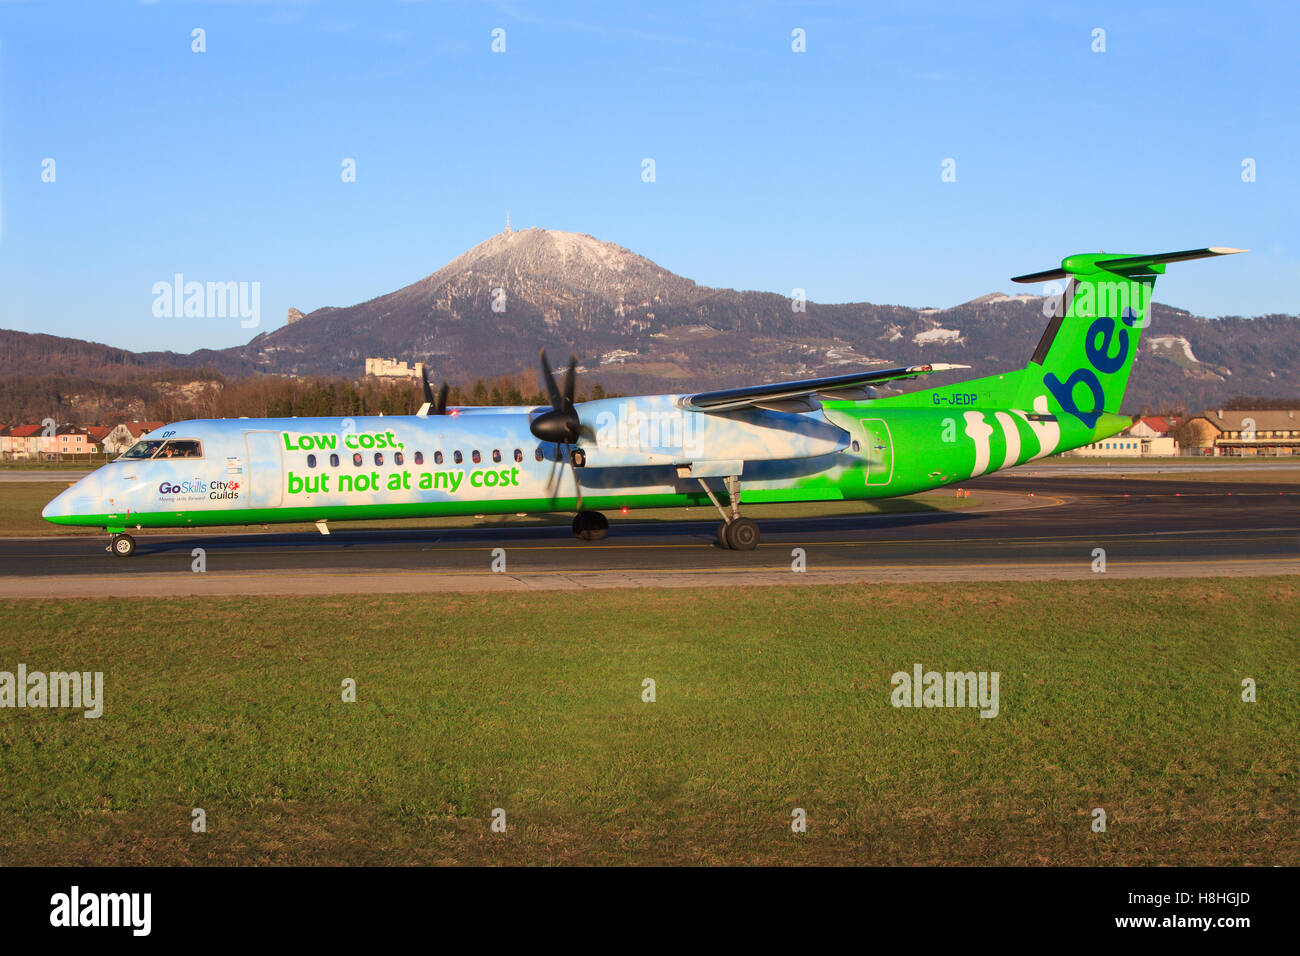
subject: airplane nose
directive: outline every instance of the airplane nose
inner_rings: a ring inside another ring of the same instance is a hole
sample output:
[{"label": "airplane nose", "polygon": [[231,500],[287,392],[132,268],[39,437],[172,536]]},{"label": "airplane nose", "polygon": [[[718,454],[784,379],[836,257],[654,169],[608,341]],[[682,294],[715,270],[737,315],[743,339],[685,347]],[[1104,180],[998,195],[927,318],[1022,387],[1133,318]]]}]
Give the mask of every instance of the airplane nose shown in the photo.
[{"label": "airplane nose", "polygon": [[53,520],[58,517],[67,516],[74,513],[72,506],[75,485],[71,485],[46,504],[42,511],[42,517],[47,520]]},{"label": "airplane nose", "polygon": [[45,520],[58,524],[75,523],[76,516],[96,513],[102,509],[98,508],[98,480],[92,480],[92,476],[87,476],[72,484],[52,499],[42,510],[42,516]]}]

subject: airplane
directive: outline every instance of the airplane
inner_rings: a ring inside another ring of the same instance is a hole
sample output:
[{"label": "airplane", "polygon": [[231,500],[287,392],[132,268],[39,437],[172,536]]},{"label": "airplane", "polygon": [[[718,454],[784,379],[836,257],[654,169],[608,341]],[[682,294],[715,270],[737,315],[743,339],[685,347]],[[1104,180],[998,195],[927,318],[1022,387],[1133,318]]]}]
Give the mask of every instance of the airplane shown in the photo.
[{"label": "airplane", "polygon": [[1157,279],[1169,263],[1248,251],[1224,246],[1153,255],[1077,254],[1064,258],[1059,268],[1013,278],[1021,284],[1065,280],[1063,291],[1044,310],[1051,320],[1025,368],[903,394],[879,395],[876,386],[970,367],[931,363],[688,394],[664,394],[575,402],[576,359],[559,384],[542,350],[539,366],[550,405],[448,408],[446,383],[436,397],[424,380],[425,403],[413,416],[192,420],[175,422],[148,434],[113,461],[74,483],[44,507],[43,517],[56,524],[104,528],[112,555],[128,557],[137,549],[129,529],[311,522],[325,535],[330,521],[475,515],[574,512],[572,533],[589,542],[606,537],[608,511],[712,505],[719,513],[718,546],[747,552],[758,546],[759,525],[742,513],[742,504],[886,498],[932,490],[1102,440],[1132,424],[1119,410]]}]

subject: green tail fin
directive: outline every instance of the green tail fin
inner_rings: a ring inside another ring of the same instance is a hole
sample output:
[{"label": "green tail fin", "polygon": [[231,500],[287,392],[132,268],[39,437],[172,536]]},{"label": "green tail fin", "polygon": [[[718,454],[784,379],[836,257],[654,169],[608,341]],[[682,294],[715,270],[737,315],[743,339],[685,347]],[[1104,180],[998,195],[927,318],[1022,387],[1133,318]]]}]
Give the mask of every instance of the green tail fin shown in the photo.
[{"label": "green tail fin", "polygon": [[1113,254],[1083,254],[1066,257],[1059,269],[1014,278],[1016,282],[1034,282],[1067,279],[1067,287],[1053,310],[1051,321],[1020,380],[1015,406],[1072,416],[1091,430],[1102,416],[1119,412],[1142,330],[1148,325],[1154,281],[1170,262],[1235,253],[1243,250],[1215,247],[1147,256],[1117,256]]}]

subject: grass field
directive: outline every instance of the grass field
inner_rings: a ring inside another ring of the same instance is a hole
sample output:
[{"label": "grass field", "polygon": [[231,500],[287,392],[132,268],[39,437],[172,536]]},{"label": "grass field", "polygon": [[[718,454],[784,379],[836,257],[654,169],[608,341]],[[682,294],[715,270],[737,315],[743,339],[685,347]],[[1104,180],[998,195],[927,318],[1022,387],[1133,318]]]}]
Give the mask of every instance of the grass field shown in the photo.
[{"label": "grass field", "polygon": [[[0,710],[0,865],[102,863],[365,863],[1300,864],[1298,741],[1300,737],[1300,581],[1269,579],[692,591],[623,591],[516,595],[307,599],[5,601],[0,670],[103,670],[106,702],[99,720],[68,711]],[[920,662],[926,669],[1000,672],[1000,714],[987,720],[971,709],[893,708],[890,677]],[[1258,703],[1241,702],[1244,677],[1258,681]],[[492,809],[505,809],[507,833],[490,832]],[[195,806],[207,813],[208,833],[190,831]],[[791,812],[806,810],[807,833],[791,833]],[[1089,828],[1098,806],[1110,817],[1104,834]],[[343,679],[356,679],[357,702],[341,701]],[[656,681],[656,702],[642,702],[644,678]]]},{"label": "grass field", "polygon": [[[745,514],[756,519],[897,513],[973,508],[982,502],[977,496],[957,499],[952,488],[942,491],[900,498],[871,501],[822,502],[746,505]],[[67,486],[68,482],[33,481],[29,482],[0,482],[0,536],[29,536],[104,535],[103,530],[51,524],[40,517],[43,507]],[[472,527],[509,524],[523,527],[541,525],[570,525],[573,513],[534,514],[523,517],[513,515],[463,516],[447,518],[405,519],[332,523],[331,528],[339,530],[354,529]],[[632,510],[625,516],[613,511],[605,512],[612,524],[623,522],[717,520],[719,514],[711,507]],[[287,523],[270,526],[277,532],[316,532],[312,523]],[[221,528],[204,528],[197,534],[250,533],[250,526],[234,525]],[[175,534],[186,529],[132,529],[132,535]]]}]

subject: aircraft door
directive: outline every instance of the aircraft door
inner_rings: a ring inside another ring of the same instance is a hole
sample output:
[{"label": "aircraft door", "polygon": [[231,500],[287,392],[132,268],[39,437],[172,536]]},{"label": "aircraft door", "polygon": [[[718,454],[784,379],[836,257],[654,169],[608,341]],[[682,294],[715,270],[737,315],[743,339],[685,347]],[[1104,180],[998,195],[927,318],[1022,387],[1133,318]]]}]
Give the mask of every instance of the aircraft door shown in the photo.
[{"label": "aircraft door", "polygon": [[893,478],[893,458],[892,439],[887,423],[881,419],[864,419],[861,423],[863,431],[863,453],[868,461],[867,470],[867,486],[887,486]]},{"label": "aircraft door", "polygon": [[248,490],[246,498],[248,508],[273,508],[281,505],[283,491],[283,475],[282,452],[278,433],[266,431],[245,432],[248,469],[247,474]]}]

